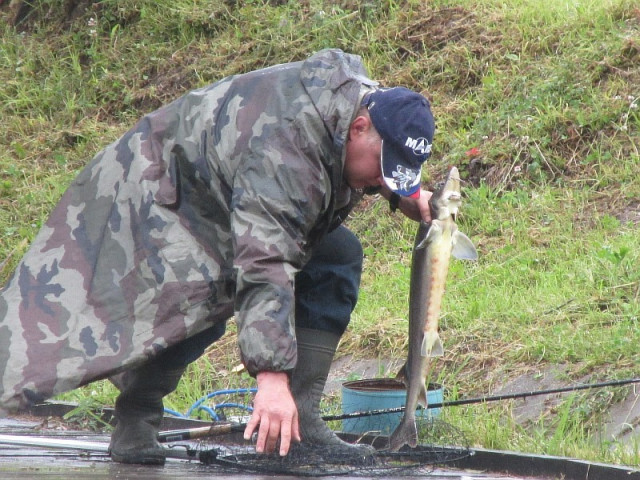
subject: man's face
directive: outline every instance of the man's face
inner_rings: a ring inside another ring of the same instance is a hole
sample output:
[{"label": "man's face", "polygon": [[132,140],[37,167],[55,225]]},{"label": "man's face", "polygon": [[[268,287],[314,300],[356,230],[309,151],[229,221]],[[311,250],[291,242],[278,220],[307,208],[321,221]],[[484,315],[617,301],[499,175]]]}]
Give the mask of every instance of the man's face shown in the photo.
[{"label": "man's face", "polygon": [[378,186],[383,184],[381,168],[381,153],[382,141],[370,122],[366,117],[358,117],[351,126],[350,135],[346,148],[346,154],[344,172],[344,177],[347,183],[351,188],[358,189],[371,186]]}]

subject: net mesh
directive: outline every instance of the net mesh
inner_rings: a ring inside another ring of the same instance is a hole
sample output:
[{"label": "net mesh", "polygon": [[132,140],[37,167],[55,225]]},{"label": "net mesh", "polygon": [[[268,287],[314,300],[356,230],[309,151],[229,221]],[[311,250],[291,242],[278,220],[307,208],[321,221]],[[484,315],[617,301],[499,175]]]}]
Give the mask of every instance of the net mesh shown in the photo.
[{"label": "net mesh", "polygon": [[277,454],[257,454],[253,445],[239,441],[234,443],[228,435],[200,441],[197,447],[199,461],[212,467],[273,474],[311,477],[343,475],[372,477],[390,475],[413,475],[433,472],[436,467],[470,456],[469,444],[462,432],[450,424],[436,418],[421,420],[418,425],[421,444],[414,448],[406,446],[396,453],[386,449],[388,436],[367,435],[360,438],[358,442],[373,445],[378,449],[373,453],[367,453],[363,450],[331,445],[320,445],[304,443],[293,444],[288,455],[282,457]]}]

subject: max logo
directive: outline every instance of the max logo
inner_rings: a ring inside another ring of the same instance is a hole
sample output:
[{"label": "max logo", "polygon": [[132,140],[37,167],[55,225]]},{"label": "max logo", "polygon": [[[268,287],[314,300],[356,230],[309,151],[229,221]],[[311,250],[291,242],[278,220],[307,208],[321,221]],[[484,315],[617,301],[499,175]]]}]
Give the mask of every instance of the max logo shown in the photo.
[{"label": "max logo", "polygon": [[421,137],[414,139],[410,137],[408,136],[404,146],[410,147],[415,155],[425,155],[431,153],[432,146],[425,137]]}]

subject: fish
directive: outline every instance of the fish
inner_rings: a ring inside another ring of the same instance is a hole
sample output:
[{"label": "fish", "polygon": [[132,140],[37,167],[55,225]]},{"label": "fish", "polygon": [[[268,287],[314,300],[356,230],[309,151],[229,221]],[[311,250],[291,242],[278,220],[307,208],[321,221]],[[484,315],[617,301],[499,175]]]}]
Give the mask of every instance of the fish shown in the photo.
[{"label": "fish", "polygon": [[429,222],[421,221],[416,234],[412,254],[409,300],[409,337],[408,354],[406,362],[395,377],[404,383],[407,389],[404,414],[399,424],[389,438],[389,451],[397,451],[405,445],[417,447],[418,436],[415,413],[418,405],[427,408],[427,393],[425,384],[429,372],[430,358],[444,355],[444,349],[439,333],[439,319],[442,301],[451,256],[464,260],[476,260],[478,256],[475,246],[465,234],[459,231],[455,222],[461,202],[460,177],[457,167],[451,167],[445,181],[433,194],[429,200],[431,218]]}]

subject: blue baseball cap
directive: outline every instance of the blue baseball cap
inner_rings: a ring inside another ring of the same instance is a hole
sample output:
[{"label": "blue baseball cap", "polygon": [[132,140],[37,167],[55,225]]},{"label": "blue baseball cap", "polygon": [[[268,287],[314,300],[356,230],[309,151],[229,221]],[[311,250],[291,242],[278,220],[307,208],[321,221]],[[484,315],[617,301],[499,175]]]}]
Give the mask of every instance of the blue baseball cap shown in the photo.
[{"label": "blue baseball cap", "polygon": [[410,197],[420,197],[421,166],[430,155],[435,128],[435,124],[428,100],[420,94],[403,87],[378,89],[363,99],[362,105],[367,107],[372,123],[382,139],[381,167],[385,184],[394,192],[400,195]]}]

